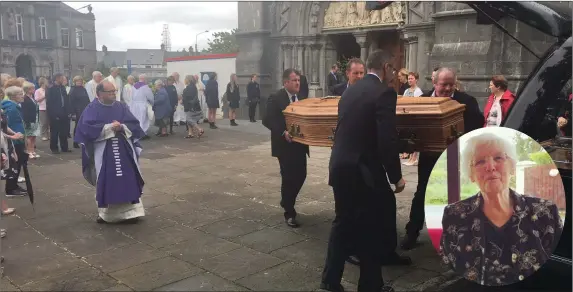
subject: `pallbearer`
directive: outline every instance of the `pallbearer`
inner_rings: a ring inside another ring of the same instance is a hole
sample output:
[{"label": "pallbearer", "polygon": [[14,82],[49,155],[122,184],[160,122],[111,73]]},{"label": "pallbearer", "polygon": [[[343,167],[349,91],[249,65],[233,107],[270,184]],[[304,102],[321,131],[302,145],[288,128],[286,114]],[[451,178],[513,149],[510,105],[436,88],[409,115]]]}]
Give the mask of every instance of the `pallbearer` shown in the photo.
[{"label": "pallbearer", "polygon": [[97,98],[86,107],[79,121],[75,136],[75,142],[82,145],[82,167],[84,176],[88,182],[96,187],[96,200],[98,207],[99,215],[97,219],[97,223],[108,223],[124,221],[135,222],[144,215],[144,209],[140,199],[144,183],[139,167],[138,160],[141,148],[138,142],[145,134],[141,128],[139,122],[132,114],[126,105],[116,101],[116,91],[114,85],[105,79],[96,89]]}]

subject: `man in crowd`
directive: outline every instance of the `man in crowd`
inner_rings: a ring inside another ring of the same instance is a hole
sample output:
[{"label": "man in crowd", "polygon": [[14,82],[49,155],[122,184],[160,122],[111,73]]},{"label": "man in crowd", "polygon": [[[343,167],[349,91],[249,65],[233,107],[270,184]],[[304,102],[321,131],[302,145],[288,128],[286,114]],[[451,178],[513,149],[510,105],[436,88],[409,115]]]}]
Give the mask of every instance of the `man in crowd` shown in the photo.
[{"label": "man in crowd", "polygon": [[258,104],[260,101],[260,87],[258,82],[257,81],[257,76],[258,75],[254,74],[251,76],[251,80],[247,86],[247,97],[249,108],[249,114],[250,122],[256,122],[255,116],[256,112],[256,108]]},{"label": "man in crowd", "polygon": [[363,79],[365,72],[365,68],[364,64],[362,60],[357,58],[353,58],[348,61],[347,65],[346,74],[348,79],[348,83],[341,83],[334,86],[333,90],[333,94],[337,96],[342,96],[346,89],[351,85],[355,84],[359,80]]},{"label": "man in crowd", "polygon": [[144,183],[139,167],[138,160],[141,151],[141,147],[138,142],[145,134],[139,125],[139,121],[133,116],[126,105],[116,100],[116,88],[111,82],[104,80],[96,89],[98,100],[90,103],[81,116],[75,135],[75,142],[82,145],[82,169],[85,179],[96,188],[96,201],[98,205],[97,223],[112,223],[124,221],[131,222],[136,222],[145,214],[141,199]]},{"label": "man in crowd", "polygon": [[[396,231],[396,202],[395,193],[402,192],[406,185],[401,172],[396,125],[396,114],[397,92],[390,86],[395,76],[394,70],[391,65],[391,56],[384,51],[378,50],[370,54],[367,62],[368,74],[344,92],[338,106],[338,120],[329,167],[329,185],[333,187],[335,203],[335,216],[330,235],[325,266],[322,276],[321,288],[330,291],[343,292],[341,282],[345,261],[351,252],[356,252],[360,260],[360,277],[357,291],[394,291],[391,287],[384,285],[381,267],[383,260],[393,260],[398,257],[394,250],[397,244]],[[395,191],[391,189],[391,184],[395,185]]]},{"label": "man in crowd", "polygon": [[165,88],[167,92],[169,97],[170,105],[172,106],[172,110],[170,118],[169,133],[173,135],[173,126],[175,122],[174,119],[176,112],[177,106],[179,102],[179,99],[177,89],[174,84],[175,84],[175,79],[172,75],[167,78],[167,86],[165,86]]},{"label": "man in crowd", "polygon": [[[416,191],[412,200],[409,221],[406,226],[406,234],[401,243],[401,247],[406,250],[412,249],[416,246],[419,233],[423,228],[425,216],[424,207],[426,189],[431,172],[441,153],[424,152],[420,152],[419,156],[418,171],[418,183]],[[484,123],[484,117],[475,98],[465,93],[455,89],[456,75],[453,69],[447,68],[439,68],[435,73],[433,80],[434,87],[432,91],[425,94],[423,96],[436,97],[450,97],[461,104],[465,104],[465,110],[463,115],[464,121],[464,129],[465,133],[481,128]]]},{"label": "man in crowd", "polygon": [[96,92],[96,88],[98,84],[102,81],[103,77],[102,73],[98,71],[94,71],[92,74],[92,80],[86,83],[85,87],[87,92],[90,99],[90,102],[97,98]]},{"label": "man in crowd", "polygon": [[115,92],[116,100],[117,101],[121,101],[121,95],[123,87],[122,82],[121,76],[119,74],[119,68],[113,66],[110,70],[110,76],[107,77],[106,80],[113,84],[116,89],[116,94]]},{"label": "man in crowd", "polygon": [[334,90],[334,86],[343,82],[340,80],[340,76],[338,74],[338,67],[336,64],[331,67],[331,70],[328,76],[327,77],[327,84],[328,94],[333,94]]},{"label": "man in crowd", "polygon": [[[50,148],[53,154],[60,154],[59,147],[62,152],[73,152],[69,149],[68,140],[70,133],[70,120],[72,113],[69,97],[63,82],[65,77],[60,73],[54,74],[54,82],[52,86],[46,90],[46,110],[49,118],[50,132]],[[58,146],[58,140],[60,145]]]},{"label": "man in crowd", "polygon": [[286,129],[286,123],[283,111],[289,104],[299,101],[298,94],[300,87],[300,75],[295,69],[286,69],[283,74],[283,88],[269,98],[267,108],[267,112],[262,124],[271,130],[271,149],[273,157],[277,157],[280,167],[280,172],[282,180],[281,185],[281,200],[280,204],[284,211],[285,222],[290,227],[295,228],[299,226],[296,217],[295,205],[298,194],[306,179],[307,171],[307,155],[309,155],[309,147],[293,141],[291,136]]},{"label": "man in crowd", "polygon": [[307,78],[303,73],[301,69],[297,69],[297,73],[298,71],[300,74],[300,87],[299,92],[297,96],[301,99],[303,99],[308,98],[309,94],[309,86]]},{"label": "man in crowd", "polygon": [[[134,86],[134,90],[131,104],[130,104],[129,108],[132,114],[138,119],[140,126],[145,133],[148,131],[150,124],[150,118],[148,109],[154,102],[154,97],[153,93],[151,89],[148,85],[146,81],[146,74],[140,74],[138,78],[139,80]],[[149,138],[149,136],[145,135],[143,139]]]}]

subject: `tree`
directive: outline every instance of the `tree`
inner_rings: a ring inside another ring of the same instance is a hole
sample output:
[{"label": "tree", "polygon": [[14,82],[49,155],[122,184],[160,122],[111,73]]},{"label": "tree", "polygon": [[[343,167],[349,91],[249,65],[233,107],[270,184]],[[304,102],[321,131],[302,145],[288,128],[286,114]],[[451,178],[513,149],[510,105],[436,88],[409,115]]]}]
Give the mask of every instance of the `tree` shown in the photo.
[{"label": "tree", "polygon": [[190,56],[191,56],[195,55],[194,48],[193,46],[189,46],[189,47],[188,51]]},{"label": "tree", "polygon": [[212,35],[214,39],[208,39],[208,48],[203,50],[203,52],[215,54],[228,53],[235,53],[239,51],[239,48],[236,40],[236,36],[237,28],[230,31],[216,32]]}]

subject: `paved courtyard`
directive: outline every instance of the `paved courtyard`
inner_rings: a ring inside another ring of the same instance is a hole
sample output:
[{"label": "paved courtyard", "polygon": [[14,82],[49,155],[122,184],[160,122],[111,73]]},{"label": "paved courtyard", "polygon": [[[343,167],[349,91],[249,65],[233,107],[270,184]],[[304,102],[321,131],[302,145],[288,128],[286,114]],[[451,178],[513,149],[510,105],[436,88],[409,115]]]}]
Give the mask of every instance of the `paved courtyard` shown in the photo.
[{"label": "paved courtyard", "polygon": [[[146,184],[142,201],[146,209],[146,218],[136,225],[101,225],[95,223],[96,213],[94,190],[82,177],[79,151],[56,156],[49,154],[47,142],[39,142],[38,152],[42,157],[29,166],[36,195],[35,211],[26,197],[7,200],[10,206],[17,208],[15,216],[2,216],[1,225],[9,231],[2,244],[2,253],[6,259],[4,274],[0,287],[1,291],[29,290],[62,291],[312,291],[318,290],[334,208],[332,192],[327,183],[327,166],[330,148],[312,148],[308,166],[308,177],[296,204],[302,226],[296,230],[285,226],[279,204],[280,179],[277,160],[271,157],[268,131],[260,125],[242,121],[240,126],[231,128],[225,120],[219,122],[221,130],[208,130],[201,140],[183,139],[184,127],[177,127],[175,136],[144,141],[141,163]],[[409,267],[388,267],[383,270],[385,279],[391,282],[397,291],[423,291],[453,278],[441,264],[427,236],[423,233],[420,247],[404,254],[411,256],[415,264]],[[399,233],[401,238],[416,184],[416,167],[402,167],[407,186],[405,191],[397,196]],[[347,264],[343,284],[350,290],[355,290],[359,272],[357,267]]]}]

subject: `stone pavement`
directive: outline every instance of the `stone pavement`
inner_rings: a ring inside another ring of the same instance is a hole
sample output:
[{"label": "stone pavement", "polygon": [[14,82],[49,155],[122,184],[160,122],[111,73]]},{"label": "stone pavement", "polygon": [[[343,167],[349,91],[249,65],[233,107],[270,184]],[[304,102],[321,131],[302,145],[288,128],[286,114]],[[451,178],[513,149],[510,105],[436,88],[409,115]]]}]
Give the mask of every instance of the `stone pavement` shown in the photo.
[{"label": "stone pavement", "polygon": [[[176,127],[177,135],[166,138],[155,138],[143,142],[142,169],[146,185],[142,200],[147,213],[143,221],[135,225],[101,225],[95,223],[96,213],[94,190],[82,177],[79,151],[55,156],[49,154],[47,142],[39,142],[38,152],[43,157],[32,162],[30,169],[36,195],[35,211],[26,197],[7,200],[9,205],[17,208],[15,216],[2,216],[1,225],[9,231],[2,244],[2,253],[6,259],[4,275],[0,287],[1,291],[26,290],[127,291],[309,291],[318,290],[333,213],[333,195],[327,184],[327,166],[330,148],[312,148],[308,166],[308,177],[296,203],[302,228],[294,229],[285,226],[279,204],[280,177],[277,160],[271,157],[268,131],[260,125],[241,121],[239,127],[228,127],[228,121],[222,120],[219,130],[207,130],[202,139],[183,139],[184,127]],[[414,266],[384,268],[384,279],[391,281],[397,291],[422,291],[453,278],[441,264],[427,236],[423,234],[421,247],[403,254],[411,255]],[[415,167],[403,167],[407,188],[397,196],[400,238],[403,232],[417,179]],[[355,290],[359,272],[357,267],[347,264],[343,284],[351,290]]]}]

